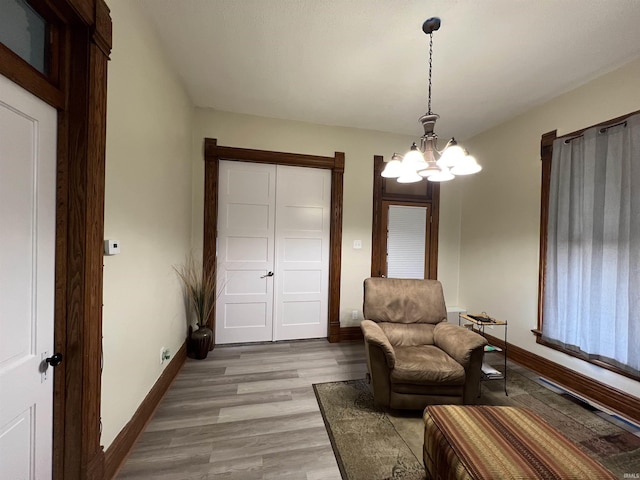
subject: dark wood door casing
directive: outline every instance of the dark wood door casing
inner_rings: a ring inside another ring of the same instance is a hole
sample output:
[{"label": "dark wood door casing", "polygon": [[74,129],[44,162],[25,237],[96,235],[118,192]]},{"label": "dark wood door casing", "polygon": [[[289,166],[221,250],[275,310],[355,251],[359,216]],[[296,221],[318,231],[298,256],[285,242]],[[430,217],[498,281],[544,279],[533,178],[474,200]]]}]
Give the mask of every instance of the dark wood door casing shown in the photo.
[{"label": "dark wood door casing", "polygon": [[54,340],[55,350],[63,353],[64,361],[57,367],[54,377],[53,474],[55,480],[104,479],[104,453],[100,441],[100,417],[102,338],[102,249],[104,218],[104,190],[106,127],[107,64],[111,48],[112,35],[110,12],[104,0],[28,0],[32,7],[53,25],[52,38],[53,72],[48,76],[43,75],[3,45],[0,45],[0,73],[58,110],[56,212],[56,232]]},{"label": "dark wood door casing", "polygon": [[[329,270],[328,340],[332,342],[340,342],[340,285],[343,205],[343,182],[345,159],[344,152],[335,152],[334,157],[328,157],[218,146],[217,139],[205,138],[204,143],[205,176],[204,187],[203,263],[206,269],[216,265],[216,253],[218,206],[218,183],[219,161],[224,160],[330,169],[332,173]],[[208,323],[215,333],[213,312]]]}]

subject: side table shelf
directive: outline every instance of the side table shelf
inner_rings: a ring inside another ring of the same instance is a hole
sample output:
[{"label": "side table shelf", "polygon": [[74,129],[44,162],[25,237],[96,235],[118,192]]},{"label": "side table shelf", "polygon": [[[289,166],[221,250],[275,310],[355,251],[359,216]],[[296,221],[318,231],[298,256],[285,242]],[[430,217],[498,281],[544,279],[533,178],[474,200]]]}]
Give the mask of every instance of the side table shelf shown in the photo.
[{"label": "side table shelf", "polygon": [[485,314],[479,315],[472,315],[459,313],[459,325],[461,325],[463,319],[467,322],[463,326],[485,336],[485,328],[488,326],[499,326],[504,327],[504,353],[502,348],[490,344],[486,345],[484,349],[485,353],[494,352],[502,352],[504,355],[504,368],[502,372],[492,367],[483,361],[482,368],[482,380],[503,380],[505,395],[508,396],[507,385],[507,351],[508,347],[507,336],[507,330],[508,322],[495,319]]}]

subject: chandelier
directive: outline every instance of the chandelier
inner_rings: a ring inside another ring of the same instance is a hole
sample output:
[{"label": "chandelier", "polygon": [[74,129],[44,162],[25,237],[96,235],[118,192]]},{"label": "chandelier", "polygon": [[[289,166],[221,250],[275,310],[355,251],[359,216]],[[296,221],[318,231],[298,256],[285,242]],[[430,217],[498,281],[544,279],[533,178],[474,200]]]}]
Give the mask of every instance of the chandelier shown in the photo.
[{"label": "chandelier", "polygon": [[390,160],[385,160],[386,165],[381,175],[386,178],[396,178],[398,183],[412,183],[420,181],[425,178],[430,181],[437,182],[452,180],[457,175],[466,175],[479,172],[482,168],[473,156],[469,155],[467,151],[458,145],[455,138],[451,138],[442,150],[437,150],[437,135],[434,130],[435,124],[440,116],[432,112],[431,107],[432,73],[433,32],[440,28],[441,20],[437,17],[427,19],[423,24],[422,31],[430,36],[429,55],[428,110],[426,114],[420,117],[419,122],[423,125],[424,134],[420,139],[420,147],[414,142],[409,151],[403,156],[394,153]]}]

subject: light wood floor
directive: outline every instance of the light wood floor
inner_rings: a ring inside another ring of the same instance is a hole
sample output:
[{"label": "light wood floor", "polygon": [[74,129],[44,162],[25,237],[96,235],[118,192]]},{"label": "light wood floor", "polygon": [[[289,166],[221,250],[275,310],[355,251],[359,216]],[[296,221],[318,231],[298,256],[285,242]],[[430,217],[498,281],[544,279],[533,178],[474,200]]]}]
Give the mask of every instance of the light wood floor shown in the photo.
[{"label": "light wood floor", "polygon": [[309,480],[341,479],[340,475],[312,387],[316,383],[363,378],[367,370],[363,342],[331,344],[324,340],[223,347],[216,347],[205,361],[188,359],[118,475],[118,479],[182,480],[227,479],[250,480],[256,479]]}]

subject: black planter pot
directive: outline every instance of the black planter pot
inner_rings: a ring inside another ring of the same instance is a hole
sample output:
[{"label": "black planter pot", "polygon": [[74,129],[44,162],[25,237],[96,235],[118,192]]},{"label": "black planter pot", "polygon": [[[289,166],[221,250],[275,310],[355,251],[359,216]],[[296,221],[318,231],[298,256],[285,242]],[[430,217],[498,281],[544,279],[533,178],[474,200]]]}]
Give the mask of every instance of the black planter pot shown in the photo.
[{"label": "black planter pot", "polygon": [[205,359],[212,348],[213,344],[213,330],[206,326],[199,326],[197,330],[190,330],[189,343],[189,350],[194,359]]}]

